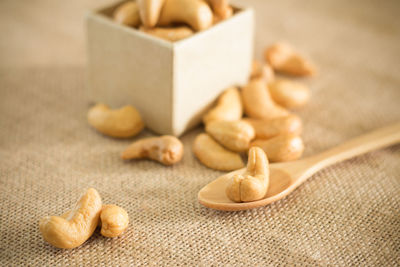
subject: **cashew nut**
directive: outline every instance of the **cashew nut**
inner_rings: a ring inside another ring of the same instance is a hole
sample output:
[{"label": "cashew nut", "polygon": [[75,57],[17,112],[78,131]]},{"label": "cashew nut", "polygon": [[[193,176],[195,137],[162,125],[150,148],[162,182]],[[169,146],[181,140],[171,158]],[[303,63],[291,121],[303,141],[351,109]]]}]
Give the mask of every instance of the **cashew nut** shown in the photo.
[{"label": "cashew nut", "polygon": [[46,241],[56,247],[69,249],[77,247],[84,243],[93,233],[97,227],[102,206],[101,198],[98,192],[91,187],[78,201],[72,211],[68,213],[66,218],[59,216],[47,216],[40,220],[39,225],[40,232]]},{"label": "cashew nut", "polygon": [[164,0],[137,0],[138,5],[140,13],[140,17],[142,21],[144,26],[149,28],[153,27],[157,24],[164,2]]},{"label": "cashew nut", "polygon": [[139,14],[139,9],[137,3],[133,1],[129,1],[121,5],[114,11],[113,16],[114,20],[119,23],[122,24],[130,26],[135,27],[139,26],[140,22],[141,22]]},{"label": "cashew nut", "polygon": [[274,80],[275,79],[275,75],[273,70],[270,65],[266,64],[262,64],[259,62],[255,60],[254,59],[252,66],[251,76],[250,79],[256,79],[260,78],[264,80],[264,82],[268,83]]},{"label": "cashew nut", "polygon": [[309,101],[310,97],[310,92],[309,88],[302,84],[298,82],[283,79],[279,79],[269,83],[268,87],[270,91],[272,99],[277,103],[283,107],[291,109],[298,108],[305,105]]},{"label": "cashew nut", "polygon": [[103,205],[100,216],[101,226],[101,234],[106,237],[115,237],[119,236],[127,229],[129,222],[129,217],[127,212],[122,208],[118,206],[114,205]]},{"label": "cashew nut", "polygon": [[157,28],[150,28],[140,27],[140,31],[146,32],[147,33],[172,42],[181,40],[182,39],[186,38],[194,34],[193,30],[190,28],[185,26],[181,26],[182,27]]},{"label": "cashew nut", "polygon": [[133,143],[121,154],[121,158],[125,160],[134,159],[141,159],[145,158],[154,160],[159,162],[165,165],[172,165],[178,162],[182,159],[183,153],[183,145],[180,140],[173,136],[163,136],[159,137],[154,137],[142,139]]},{"label": "cashew nut", "polygon": [[285,43],[276,43],[266,49],[264,55],[266,60],[272,67],[276,71],[291,75],[300,76],[311,76],[315,74],[316,70],[315,66],[292,48],[289,44]]},{"label": "cashew nut", "polygon": [[210,8],[207,3],[202,0],[165,0],[165,2],[160,15],[158,23],[159,26],[169,26],[173,23],[185,23],[191,26],[195,31],[199,31],[204,30],[208,28],[212,25],[213,21],[213,14]]},{"label": "cashew nut", "polygon": [[222,145],[228,149],[233,151],[238,152],[246,151],[249,147],[250,142],[255,136],[255,132],[252,126],[248,123],[244,121],[212,121],[206,125],[206,132]]},{"label": "cashew nut", "polygon": [[262,79],[252,79],[242,90],[242,97],[244,109],[246,114],[250,117],[261,119],[273,119],[279,117],[283,117],[289,115],[288,111],[282,107],[276,104],[272,99],[265,83]]},{"label": "cashew nut", "polygon": [[285,117],[281,117],[270,120],[264,120],[248,118],[244,118],[243,120],[251,124],[255,130],[256,138],[261,139],[267,139],[283,134],[288,134],[299,135],[302,130],[302,123],[300,118],[293,114],[291,114]]},{"label": "cashew nut", "polygon": [[263,198],[266,194],[268,190],[269,182],[269,165],[267,157],[262,149],[257,147],[252,147],[249,152],[249,157],[246,172],[242,175],[234,175],[229,182],[226,189],[226,194],[228,198],[235,202],[246,202],[255,201]]},{"label": "cashew nut", "polygon": [[213,24],[216,24],[231,17],[233,17],[232,16],[234,12],[233,8],[230,6],[228,6],[220,15],[214,14],[213,20]]},{"label": "cashew nut", "polygon": [[225,13],[228,8],[229,10],[229,0],[207,0],[210,5],[211,5],[212,9],[216,15],[222,17]]},{"label": "cashew nut", "polygon": [[204,133],[197,136],[194,142],[193,147],[193,151],[195,155],[201,163],[208,167],[212,169],[223,171],[231,171],[239,169],[244,167],[244,164],[239,154],[226,149],[218,143],[211,137],[207,134]]},{"label": "cashew nut", "polygon": [[115,110],[111,110],[107,105],[101,104],[97,104],[89,110],[87,117],[89,124],[102,133],[109,136],[119,138],[126,138],[131,137],[136,135],[144,128],[144,124],[138,111],[134,107],[130,106],[126,106]]},{"label": "cashew nut", "polygon": [[[120,235],[125,231],[128,226],[129,222],[129,217],[126,211],[122,208],[118,206],[114,205],[103,205],[100,214],[100,218],[97,225],[101,228],[101,234],[106,237],[116,237]],[[69,217],[73,211],[71,209],[60,216],[65,219]]]},{"label": "cashew nut", "polygon": [[257,146],[263,149],[266,154],[267,154],[268,158],[271,162],[281,162],[295,160],[301,157],[304,150],[304,145],[302,140],[299,136],[291,134],[283,134],[267,140],[259,139],[252,142],[250,146]]},{"label": "cashew nut", "polygon": [[242,119],[243,111],[242,102],[240,94],[237,88],[233,87],[228,89],[223,93],[222,93],[217,102],[217,105],[206,114],[203,118],[203,122],[206,124],[214,120],[218,120],[233,121]]}]

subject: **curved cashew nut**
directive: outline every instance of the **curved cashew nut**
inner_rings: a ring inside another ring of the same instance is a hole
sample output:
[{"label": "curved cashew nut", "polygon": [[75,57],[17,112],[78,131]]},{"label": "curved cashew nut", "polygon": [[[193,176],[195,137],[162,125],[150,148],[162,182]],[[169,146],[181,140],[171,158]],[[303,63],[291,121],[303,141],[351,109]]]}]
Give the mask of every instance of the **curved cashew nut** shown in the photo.
[{"label": "curved cashew nut", "polygon": [[273,119],[279,117],[283,117],[289,115],[288,111],[274,102],[271,97],[265,83],[262,79],[254,79],[249,82],[248,85],[242,88],[242,97],[245,113],[250,117],[261,119]]},{"label": "curved cashew nut", "polygon": [[304,145],[301,137],[291,134],[283,134],[267,140],[259,139],[252,142],[250,146],[257,146],[263,149],[266,154],[271,162],[278,162],[291,161],[300,158],[304,150]]},{"label": "curved cashew nut", "polygon": [[288,134],[299,135],[302,131],[302,121],[297,115],[291,114],[285,117],[281,117],[270,120],[266,120],[247,118],[242,119],[252,125],[255,131],[256,138],[261,139],[269,139],[276,136],[283,134]]},{"label": "curved cashew nut", "polygon": [[222,145],[232,151],[239,152],[246,151],[249,147],[250,142],[255,136],[255,132],[253,127],[248,123],[244,121],[212,121],[206,125],[206,132]]},{"label": "curved cashew nut", "polygon": [[207,3],[202,0],[166,0],[160,14],[158,25],[161,26],[168,26],[176,22],[180,22],[185,23],[191,26],[195,31],[199,31],[204,30],[208,28],[212,25],[213,21],[213,14],[210,8]]},{"label": "curved cashew nut", "polygon": [[110,205],[103,205],[100,216],[101,226],[101,234],[106,237],[115,237],[119,236],[127,229],[129,222],[129,217],[127,212],[122,208],[118,206],[108,204]]},{"label": "curved cashew nut", "polygon": [[44,239],[55,247],[68,249],[77,247],[84,243],[93,233],[97,227],[102,206],[101,198],[98,192],[91,187],[77,202],[74,209],[63,216],[47,216],[40,220],[39,225],[40,232],[41,232]]},{"label": "curved cashew nut", "polygon": [[[100,218],[97,225],[101,228],[101,234],[106,237],[116,237],[120,235],[125,231],[128,226],[129,222],[129,217],[126,211],[122,208],[118,206],[109,204],[107,205],[103,205],[100,214]],[[70,210],[59,217],[66,219],[74,212]]]},{"label": "curved cashew nut", "polygon": [[266,194],[268,189],[269,183],[269,165],[267,157],[262,149],[257,147],[252,147],[249,152],[249,157],[246,172],[242,175],[236,175],[231,178],[226,189],[226,194],[228,198],[235,202],[246,202],[255,201],[263,198]]},{"label": "curved cashew nut", "polygon": [[277,43],[266,48],[264,55],[266,60],[272,67],[275,70],[286,74],[298,76],[311,76],[316,73],[316,69],[314,65],[293,49],[289,44],[285,43]]},{"label": "curved cashew nut", "polygon": [[190,28],[185,26],[181,26],[181,27],[158,28],[150,28],[140,27],[140,31],[142,31],[152,35],[156,36],[165,40],[171,41],[173,42],[178,41],[182,39],[184,39],[194,34],[193,30]]},{"label": "curved cashew nut", "polygon": [[154,137],[142,139],[131,144],[126,150],[122,152],[121,157],[123,160],[148,158],[159,162],[165,165],[170,165],[174,164],[178,162],[182,159],[183,153],[183,145],[180,140],[173,136],[162,136],[160,137]]},{"label": "curved cashew nut", "polygon": [[207,0],[210,5],[211,5],[212,9],[217,16],[223,16],[226,11],[230,6],[229,5],[229,0]]},{"label": "curved cashew nut", "polygon": [[217,105],[209,111],[206,114],[203,118],[204,125],[212,121],[216,121],[220,120],[225,121],[232,121],[241,120],[243,113],[243,108],[242,103],[241,96],[237,88],[233,87],[224,91],[218,99]]},{"label": "curved cashew nut", "polygon": [[126,106],[115,110],[111,110],[107,105],[101,104],[97,104],[89,110],[87,117],[89,124],[102,133],[109,136],[119,138],[126,138],[131,137],[136,135],[144,128],[144,124],[138,111],[134,107],[130,106]]},{"label": "curved cashew nut", "polygon": [[137,2],[140,12],[140,17],[142,21],[144,26],[149,28],[154,27],[157,23],[159,19],[160,13],[164,3],[164,0],[137,0]]},{"label": "curved cashew nut", "polygon": [[271,82],[268,85],[272,98],[275,102],[284,107],[290,109],[298,108],[303,106],[309,101],[310,97],[310,92],[309,88],[302,84],[298,82],[288,80],[280,79]]},{"label": "curved cashew nut", "polygon": [[114,20],[119,23],[122,24],[134,27],[140,26],[139,25],[141,21],[139,14],[139,9],[137,3],[132,1],[130,1],[121,5],[114,11],[113,16]]},{"label": "curved cashew nut", "polygon": [[275,79],[275,74],[273,70],[269,64],[262,64],[259,62],[255,60],[254,60],[252,65],[252,69],[250,77],[250,79],[258,79],[260,78],[264,80],[264,82],[269,83]]},{"label": "curved cashew nut", "polygon": [[239,154],[228,150],[223,147],[207,134],[204,133],[197,136],[194,142],[193,147],[193,151],[195,155],[201,163],[208,167],[212,169],[223,171],[231,171],[239,169],[244,167],[244,164]]},{"label": "curved cashew nut", "polygon": [[233,8],[230,6],[228,6],[220,15],[214,14],[213,20],[213,24],[216,24],[231,17],[233,17],[232,16],[234,12]]}]

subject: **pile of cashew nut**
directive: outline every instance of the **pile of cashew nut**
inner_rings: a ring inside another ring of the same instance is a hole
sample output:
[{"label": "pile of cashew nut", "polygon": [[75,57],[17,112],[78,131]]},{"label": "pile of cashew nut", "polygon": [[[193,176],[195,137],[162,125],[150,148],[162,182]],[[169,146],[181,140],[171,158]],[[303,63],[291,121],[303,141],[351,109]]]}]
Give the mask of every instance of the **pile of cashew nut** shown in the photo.
[{"label": "pile of cashew nut", "polygon": [[[197,136],[193,145],[193,151],[195,155],[202,164],[210,168],[221,171],[232,171],[245,167],[243,159],[248,154],[247,174],[233,177],[226,191],[227,196],[233,201],[237,202],[258,200],[264,196],[268,187],[268,162],[280,162],[296,160],[302,156],[304,145],[300,135],[302,131],[302,120],[291,111],[302,107],[310,100],[310,91],[308,87],[297,81],[293,81],[286,78],[277,78],[275,72],[289,76],[303,77],[315,75],[316,70],[313,64],[287,43],[277,43],[265,49],[265,63],[254,61],[248,84],[241,88],[229,88],[219,96],[215,106],[204,115],[203,120],[206,133],[202,133]],[[240,191],[242,195],[238,195]]]},{"label": "pile of cashew nut", "polygon": [[188,37],[199,31],[205,30],[213,25],[232,16],[234,12],[233,8],[229,4],[229,0],[135,0],[131,0],[122,4],[116,8],[113,14],[113,19],[118,23],[137,28],[141,31],[158,37],[167,40],[174,42]]},{"label": "pile of cashew nut", "polygon": [[69,249],[75,248],[81,245],[92,236],[98,225],[101,229],[100,233],[106,237],[119,237],[127,229],[129,222],[129,218],[127,212],[121,207],[114,205],[103,205],[99,194],[95,189],[90,188],[79,199],[73,209],[60,216],[47,216],[41,219],[39,223],[39,229],[45,241],[58,248]]}]

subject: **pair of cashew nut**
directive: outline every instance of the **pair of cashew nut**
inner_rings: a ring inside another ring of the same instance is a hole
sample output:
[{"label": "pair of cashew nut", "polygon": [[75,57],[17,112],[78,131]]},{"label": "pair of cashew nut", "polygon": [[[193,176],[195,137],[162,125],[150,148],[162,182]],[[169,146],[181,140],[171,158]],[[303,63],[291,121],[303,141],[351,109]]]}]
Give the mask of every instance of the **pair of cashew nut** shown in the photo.
[{"label": "pair of cashew nut", "polygon": [[41,233],[45,241],[56,247],[60,248],[69,249],[77,247],[84,243],[93,233],[100,222],[101,224],[101,234],[106,237],[116,237],[122,234],[128,226],[129,222],[129,218],[127,212],[122,208],[115,205],[102,205],[102,201],[98,192],[94,189],[90,188],[85,193],[77,202],[74,208],[61,216],[47,216],[40,220],[39,227]]}]

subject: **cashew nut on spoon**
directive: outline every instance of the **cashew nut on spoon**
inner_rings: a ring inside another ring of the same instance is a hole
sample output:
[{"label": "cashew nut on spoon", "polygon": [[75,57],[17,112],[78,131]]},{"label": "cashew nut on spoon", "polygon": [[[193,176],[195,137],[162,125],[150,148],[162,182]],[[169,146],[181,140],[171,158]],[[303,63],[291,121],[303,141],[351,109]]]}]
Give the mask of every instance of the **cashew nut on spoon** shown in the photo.
[{"label": "cashew nut on spoon", "polygon": [[338,146],[316,155],[296,161],[290,162],[270,164],[269,169],[270,173],[269,178],[269,184],[267,193],[262,199],[251,202],[236,203],[229,198],[226,193],[227,188],[233,177],[237,175],[243,175],[247,169],[241,169],[224,175],[211,182],[200,190],[198,194],[198,199],[201,204],[207,207],[218,210],[233,211],[245,210],[264,206],[284,198],[288,195],[315,173],[322,169],[331,165],[351,158],[374,150],[396,144],[400,142],[400,122],[393,125],[370,132],[346,142]]},{"label": "cashew nut on spoon", "polygon": [[233,176],[228,184],[226,188],[226,194],[231,201],[240,202],[246,202],[258,200],[263,198],[267,191],[269,183],[269,175],[268,160],[263,150],[257,147],[252,147],[249,152],[249,156],[247,168],[245,174],[238,174]]}]

